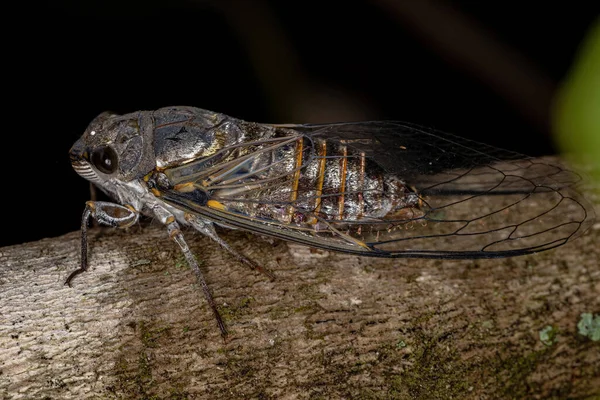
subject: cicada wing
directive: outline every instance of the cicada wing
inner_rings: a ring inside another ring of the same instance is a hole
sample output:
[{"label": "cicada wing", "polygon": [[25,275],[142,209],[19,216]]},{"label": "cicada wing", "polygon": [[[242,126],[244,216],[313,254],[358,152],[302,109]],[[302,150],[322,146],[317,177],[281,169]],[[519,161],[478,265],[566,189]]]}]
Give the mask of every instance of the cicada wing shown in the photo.
[{"label": "cicada wing", "polygon": [[[198,172],[187,175],[178,170],[179,183],[189,182],[206,191],[211,201],[203,205],[177,190],[169,190],[161,195],[165,201],[223,225],[237,227],[318,247],[373,256],[394,257],[467,258],[499,257],[530,253],[559,246],[588,228],[594,219],[593,209],[572,186],[581,178],[560,165],[548,163],[451,135],[399,122],[367,122],[338,124],[286,126],[279,137],[252,144],[239,156],[212,163],[208,174],[193,163],[184,167]],[[364,197],[364,203],[386,204],[394,200],[383,184],[358,192],[341,181],[356,179],[356,172],[345,166],[353,162],[356,166],[360,162],[365,176],[384,182],[393,176],[403,183],[405,206],[384,214],[362,215],[360,206],[348,207],[350,198]]]},{"label": "cicada wing", "polygon": [[222,207],[222,203],[213,204],[209,201],[206,205],[201,205],[190,197],[179,192],[170,190],[161,194],[161,199],[167,203],[181,210],[201,217],[224,227],[243,229],[255,233],[262,234],[315,247],[344,252],[372,255],[372,249],[362,248],[354,241],[338,235],[333,231],[327,232],[314,232],[296,228],[290,225],[273,220],[267,220],[231,211]]},{"label": "cicada wing", "polygon": [[[360,152],[387,172],[395,174],[416,190],[422,206],[413,213],[414,217],[407,220],[405,215],[391,223],[403,226],[402,232],[394,233],[394,227],[385,235],[376,229],[376,240],[365,240],[374,248],[387,252],[414,255],[446,255],[450,257],[496,257],[535,252],[558,246],[588,229],[595,219],[594,207],[575,189],[582,176],[559,164],[538,159],[434,130],[400,122],[368,122],[360,123],[325,125],[309,125],[299,129],[313,138],[322,137],[335,142],[342,142]],[[391,222],[387,217],[382,224]]]},{"label": "cicada wing", "polygon": [[[313,139],[323,138],[330,142],[342,143],[346,146],[364,153],[366,157],[389,173],[395,174],[407,180],[413,180],[415,184],[444,172],[437,178],[444,177],[450,171],[463,171],[508,161],[530,159],[528,156],[432,129],[408,123],[392,121],[373,121],[366,122],[313,125],[299,125],[295,129]],[[553,170],[537,170],[527,175],[537,179],[549,179],[563,186],[571,185],[581,180],[579,175],[560,166]],[[501,169],[508,168],[507,172],[528,167],[520,164],[511,167],[506,164],[499,164]]]}]

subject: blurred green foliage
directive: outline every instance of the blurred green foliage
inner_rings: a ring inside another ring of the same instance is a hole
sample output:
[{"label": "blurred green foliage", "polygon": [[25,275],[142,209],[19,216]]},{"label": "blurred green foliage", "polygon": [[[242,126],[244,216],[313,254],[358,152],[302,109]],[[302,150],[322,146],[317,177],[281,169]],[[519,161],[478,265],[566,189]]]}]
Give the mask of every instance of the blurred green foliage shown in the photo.
[{"label": "blurred green foliage", "polygon": [[592,163],[597,174],[600,169],[600,16],[591,26],[586,37],[583,41],[570,70],[556,96],[552,122],[556,142],[563,153],[569,157],[574,156],[576,162]]}]

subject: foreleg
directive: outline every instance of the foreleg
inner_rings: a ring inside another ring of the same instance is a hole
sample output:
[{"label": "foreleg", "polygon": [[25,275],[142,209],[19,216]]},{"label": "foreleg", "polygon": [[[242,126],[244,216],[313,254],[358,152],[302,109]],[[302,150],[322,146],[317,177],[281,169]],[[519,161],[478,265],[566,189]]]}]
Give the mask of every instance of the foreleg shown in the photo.
[{"label": "foreleg", "polygon": [[75,276],[87,270],[88,266],[88,261],[87,252],[88,248],[87,237],[87,229],[90,218],[93,218],[100,224],[118,228],[127,228],[137,222],[140,214],[131,206],[124,206],[114,203],[99,201],[88,201],[83,213],[81,223],[81,260],[80,267],[72,272],[65,281],[65,285],[71,286],[71,282]]}]

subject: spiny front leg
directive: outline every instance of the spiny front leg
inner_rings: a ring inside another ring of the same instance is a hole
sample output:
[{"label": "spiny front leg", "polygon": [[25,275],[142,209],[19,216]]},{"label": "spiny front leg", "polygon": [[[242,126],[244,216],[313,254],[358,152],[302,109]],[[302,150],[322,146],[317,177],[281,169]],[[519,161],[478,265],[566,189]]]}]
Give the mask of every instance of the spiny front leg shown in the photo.
[{"label": "spiny front leg", "polygon": [[88,245],[87,242],[87,229],[90,218],[94,218],[99,224],[120,228],[126,228],[133,225],[139,219],[139,213],[131,206],[124,206],[114,203],[99,201],[88,201],[84,210],[81,223],[81,260],[80,267],[72,272],[65,281],[65,285],[71,286],[72,279],[79,274],[87,270],[88,265],[87,256]]},{"label": "spiny front leg", "polygon": [[201,233],[209,237],[236,258],[240,262],[247,265],[252,269],[260,272],[267,276],[271,281],[275,279],[275,275],[269,270],[257,264],[243,255],[239,253],[226,242],[218,236],[211,222],[205,221],[191,214],[186,213],[185,216],[186,221]]}]

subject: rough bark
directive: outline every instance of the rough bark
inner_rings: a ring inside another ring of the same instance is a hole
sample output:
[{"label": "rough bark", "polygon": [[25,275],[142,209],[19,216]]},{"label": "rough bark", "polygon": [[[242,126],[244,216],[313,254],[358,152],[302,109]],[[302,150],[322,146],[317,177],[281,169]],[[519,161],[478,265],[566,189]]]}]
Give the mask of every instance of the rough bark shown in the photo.
[{"label": "rough bark", "polygon": [[[463,398],[591,398],[600,394],[600,344],[578,334],[577,323],[582,313],[600,312],[600,224],[596,224],[585,236],[555,250],[518,258],[473,261],[391,260],[372,259],[320,251],[235,231],[222,235],[240,251],[276,272],[278,279],[272,282],[238,264],[208,239],[189,230],[184,234],[199,260],[232,336],[224,343],[194,277],[177,248],[161,226],[136,227],[126,231],[91,229],[90,271],[75,278],[73,288],[62,285],[69,272],[79,265],[79,233],[75,232],[59,237],[0,249],[0,396],[5,399],[168,398],[401,398],[434,399]],[[542,342],[539,332],[550,325],[553,340]]]}]

